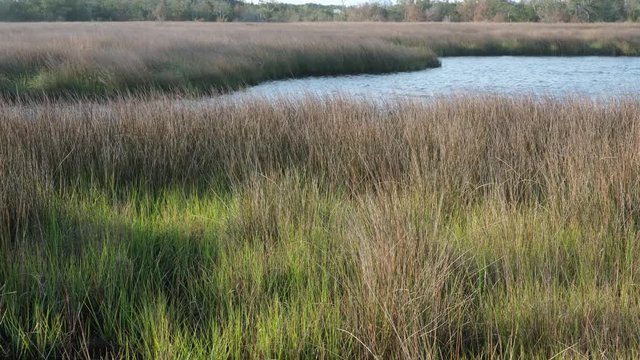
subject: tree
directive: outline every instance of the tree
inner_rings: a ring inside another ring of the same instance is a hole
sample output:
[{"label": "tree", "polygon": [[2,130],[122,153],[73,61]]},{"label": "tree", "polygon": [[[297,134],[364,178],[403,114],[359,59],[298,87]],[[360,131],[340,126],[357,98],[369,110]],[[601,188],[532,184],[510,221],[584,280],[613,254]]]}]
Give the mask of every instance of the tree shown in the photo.
[{"label": "tree", "polygon": [[517,4],[508,0],[464,0],[456,9],[462,21],[532,21],[536,20],[535,13],[528,7],[523,4]]},{"label": "tree", "polygon": [[426,12],[425,16],[427,21],[454,21],[458,20],[458,15],[456,11],[456,4],[448,1],[437,1],[439,2],[432,3],[430,8]]},{"label": "tree", "polygon": [[609,22],[616,21],[620,21],[625,19],[625,0],[569,0],[569,9],[572,16],[576,21],[592,22],[601,21]]},{"label": "tree", "polygon": [[640,0],[627,0],[625,3],[625,10],[627,17],[628,20],[632,21],[636,21],[640,20]]},{"label": "tree", "polygon": [[155,20],[160,21],[164,21],[166,18],[166,14],[167,14],[165,1],[161,1],[154,10],[153,13]]},{"label": "tree", "polygon": [[569,0],[568,8],[573,20],[573,21],[584,22],[590,22],[594,18],[595,8],[595,0]]},{"label": "tree", "polygon": [[595,17],[592,21],[606,21],[604,22],[622,21],[626,19],[625,5],[625,0],[597,0],[595,6]]},{"label": "tree", "polygon": [[375,3],[366,3],[361,5],[348,8],[346,14],[348,21],[386,21],[388,18],[388,12],[387,8]]},{"label": "tree", "polygon": [[404,9],[403,21],[426,21],[426,16],[425,12],[431,5],[430,0],[399,0],[398,5]]},{"label": "tree", "polygon": [[534,12],[540,21],[545,22],[568,22],[571,18],[567,4],[565,1],[555,0],[532,0],[530,4]]},{"label": "tree", "polygon": [[407,2],[404,6],[404,20],[412,22],[421,21],[426,21],[425,10],[422,5],[422,4],[411,1],[412,2]]}]

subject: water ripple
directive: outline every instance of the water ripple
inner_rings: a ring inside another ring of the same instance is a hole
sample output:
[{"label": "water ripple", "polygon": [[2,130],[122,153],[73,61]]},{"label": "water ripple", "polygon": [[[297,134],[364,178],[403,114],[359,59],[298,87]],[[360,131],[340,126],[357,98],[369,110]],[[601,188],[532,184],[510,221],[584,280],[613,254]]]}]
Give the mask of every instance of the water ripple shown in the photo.
[{"label": "water ripple", "polygon": [[297,98],[311,94],[321,96],[344,94],[371,99],[397,97],[426,98],[453,95],[462,93],[512,95],[527,95],[551,97],[589,97],[602,98],[618,96],[628,96],[637,97],[640,93],[640,58],[614,57],[506,57],[457,57],[443,58],[441,68],[413,72],[378,75],[364,75],[333,77],[318,77],[268,82],[236,93],[232,96],[241,97],[248,96]]}]

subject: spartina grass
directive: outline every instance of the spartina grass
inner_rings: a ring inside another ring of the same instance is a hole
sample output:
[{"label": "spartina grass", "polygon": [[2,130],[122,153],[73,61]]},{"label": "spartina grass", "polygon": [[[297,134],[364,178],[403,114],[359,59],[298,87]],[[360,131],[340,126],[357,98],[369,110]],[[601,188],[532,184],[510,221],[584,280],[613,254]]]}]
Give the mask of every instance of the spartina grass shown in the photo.
[{"label": "spartina grass", "polygon": [[206,23],[189,22],[133,23],[76,23],[0,24],[0,95],[8,99],[85,98],[101,99],[131,93],[148,94],[150,90],[184,94],[188,96],[214,94],[270,80],[298,77],[409,71],[439,66],[438,56],[492,56],[496,55],[571,56],[597,55],[606,56],[640,56],[639,26],[635,24],[598,24],[392,23],[302,23],[290,24]]},{"label": "spartina grass", "polygon": [[472,353],[478,340],[476,333],[480,327],[471,325],[475,322],[474,299],[478,294],[474,285],[478,273],[471,256],[443,239],[440,228],[445,220],[437,202],[418,193],[413,193],[408,196],[393,193],[389,195],[364,199],[352,228],[350,242],[354,244],[360,275],[354,283],[349,299],[352,303],[350,310],[355,321],[352,325],[353,335],[374,358],[443,358],[460,356],[462,351]]},{"label": "spartina grass", "polygon": [[60,104],[45,102],[0,104],[0,350],[5,357],[120,358],[498,358],[594,357],[635,358],[639,353],[638,260],[638,161],[640,105],[636,99],[593,100],[486,97],[438,99],[427,102],[393,101],[383,105],[343,98],[219,101],[200,103],[154,94],[155,101],[127,96],[97,103]]}]

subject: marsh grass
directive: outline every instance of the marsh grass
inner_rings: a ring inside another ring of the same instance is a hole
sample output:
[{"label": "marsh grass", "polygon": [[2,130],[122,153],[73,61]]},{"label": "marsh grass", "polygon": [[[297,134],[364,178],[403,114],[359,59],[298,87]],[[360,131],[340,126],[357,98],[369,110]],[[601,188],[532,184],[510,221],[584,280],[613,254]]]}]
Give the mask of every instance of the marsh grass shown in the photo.
[{"label": "marsh grass", "polygon": [[638,32],[640,28],[637,24],[548,24],[526,23],[515,24],[511,23],[464,23],[450,24],[444,23],[426,25],[412,24],[399,28],[395,35],[388,38],[397,43],[412,46],[427,46],[440,56],[502,56],[506,55],[521,56],[640,56]]},{"label": "marsh grass", "polygon": [[638,236],[640,104],[631,98],[605,101],[478,97],[418,102],[362,103],[347,98],[222,102],[191,106],[157,94],[154,101],[123,97],[99,104],[82,102],[72,106],[44,102],[0,105],[0,354],[5,357],[122,358],[373,358],[636,357],[639,351]]},{"label": "marsh grass", "polygon": [[222,92],[270,80],[308,76],[334,75],[410,71],[439,66],[438,56],[497,55],[530,55],[565,56],[573,55],[638,56],[640,52],[639,26],[635,24],[539,24],[345,23],[258,24],[242,23],[76,23],[0,24],[0,95],[8,99],[85,98],[99,99],[132,93],[147,94],[151,90],[190,95],[201,95]]},{"label": "marsh grass", "polygon": [[232,24],[224,26],[189,23],[166,23],[86,24],[0,24],[2,55],[0,59],[0,93],[8,97],[87,97],[98,98],[131,92],[147,93],[150,89],[174,92],[208,94],[255,84],[268,80],[315,75],[336,75],[417,70],[440,65],[436,55],[424,46],[403,46],[364,33],[356,34],[345,33],[339,36],[326,31],[318,32],[302,28],[270,27],[248,24]]}]

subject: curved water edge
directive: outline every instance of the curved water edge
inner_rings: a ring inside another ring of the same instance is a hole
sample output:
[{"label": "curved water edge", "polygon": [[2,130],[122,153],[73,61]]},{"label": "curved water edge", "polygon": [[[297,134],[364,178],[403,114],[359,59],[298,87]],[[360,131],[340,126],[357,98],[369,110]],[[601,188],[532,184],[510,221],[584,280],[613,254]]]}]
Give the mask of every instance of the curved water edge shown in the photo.
[{"label": "curved water edge", "polygon": [[440,97],[472,95],[525,96],[560,98],[567,97],[583,97],[601,99],[616,97],[637,97],[640,93],[640,57],[524,57],[504,56],[502,57],[441,57],[442,67],[418,71],[375,75],[352,75],[332,77],[314,77],[266,82],[222,97],[236,99],[261,97],[269,99],[283,98],[288,99],[296,99],[310,97],[344,96],[375,101],[408,98],[426,99]]},{"label": "curved water edge", "polygon": [[[567,98],[609,102],[613,99],[631,99],[636,100],[640,98],[640,57],[449,57],[441,58],[442,66],[438,68],[409,72],[373,75],[350,75],[330,77],[311,77],[267,82],[238,91],[205,98],[196,98],[173,96],[144,99],[145,106],[153,108],[156,103],[165,105],[170,102],[177,108],[204,110],[224,103],[266,101],[274,103],[281,101],[291,102],[306,99],[319,99],[323,101],[339,98],[347,100],[365,101],[386,107],[392,107],[406,101],[429,101],[435,99],[452,99],[458,97],[496,96],[546,98],[560,99]],[[28,115],[33,118],[37,118],[37,113],[54,111],[83,111],[87,103],[49,103],[27,102],[23,104],[3,104],[4,109]],[[110,112],[110,102],[105,103],[89,101],[92,112]]]}]

